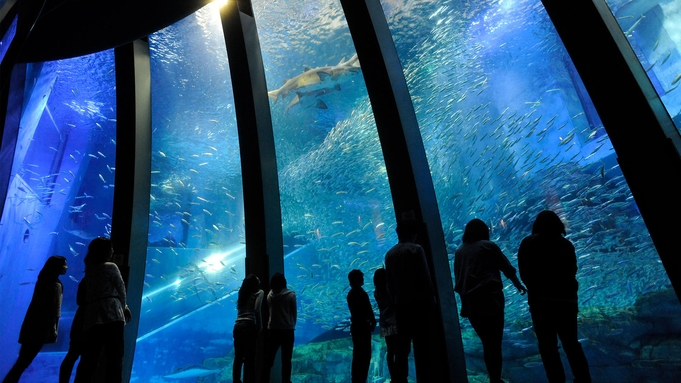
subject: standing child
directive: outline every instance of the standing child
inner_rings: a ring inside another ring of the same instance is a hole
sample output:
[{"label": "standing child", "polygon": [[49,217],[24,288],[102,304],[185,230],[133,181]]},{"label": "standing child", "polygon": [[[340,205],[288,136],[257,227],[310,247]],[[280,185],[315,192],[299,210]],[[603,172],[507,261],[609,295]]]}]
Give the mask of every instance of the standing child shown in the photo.
[{"label": "standing child", "polygon": [[386,357],[388,369],[392,379],[394,372],[394,367],[396,352],[398,344],[396,315],[394,303],[387,287],[387,273],[384,268],[380,268],[375,271],[373,278],[375,288],[374,293],[374,297],[379,309],[379,320],[381,337],[385,339],[387,351]]},{"label": "standing child", "polygon": [[371,335],[376,325],[376,321],[368,295],[362,287],[364,283],[364,275],[360,270],[354,269],[348,273],[349,282],[351,289],[347,296],[347,301],[351,316],[351,332],[353,345],[352,378],[352,383],[365,383],[367,379],[371,358]]}]

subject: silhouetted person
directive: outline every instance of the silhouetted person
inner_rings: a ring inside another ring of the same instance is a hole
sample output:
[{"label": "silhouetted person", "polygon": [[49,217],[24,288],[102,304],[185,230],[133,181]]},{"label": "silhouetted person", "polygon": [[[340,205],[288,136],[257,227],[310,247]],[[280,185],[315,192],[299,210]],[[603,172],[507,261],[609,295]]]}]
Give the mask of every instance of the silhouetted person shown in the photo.
[{"label": "silhouetted person", "polygon": [[371,360],[371,336],[376,326],[376,321],[368,295],[362,287],[364,283],[364,275],[359,269],[353,269],[348,273],[348,278],[351,289],[347,295],[347,300],[348,306],[351,316],[351,325],[350,329],[353,345],[353,354],[351,374],[353,383],[366,383]]},{"label": "silhouetted person", "polygon": [[387,352],[386,357],[387,366],[392,380],[394,375],[394,368],[397,345],[398,345],[397,328],[396,314],[393,300],[387,288],[387,271],[383,268],[379,268],[374,272],[373,281],[375,286],[374,295],[375,300],[379,308],[379,320],[381,337],[385,339]]},{"label": "silhouetted person", "polygon": [[73,318],[70,333],[70,341],[68,350],[60,366],[59,383],[69,383],[73,368],[76,362],[82,354],[84,341],[82,328],[83,326],[83,310],[79,307],[76,311]]},{"label": "silhouetted person", "polygon": [[591,382],[588,363],[578,339],[577,325],[578,303],[577,297],[578,283],[576,279],[577,263],[574,245],[564,237],[566,233],[564,224],[554,212],[546,210],[539,213],[533,225],[532,234],[522,241],[518,253],[518,266],[521,278],[528,289],[528,301],[541,357],[549,382],[565,382],[566,377],[558,350],[557,336],[559,337],[573,373],[576,383]]},{"label": "silhouetted person", "polygon": [[294,342],[294,333],[297,317],[297,305],[295,292],[286,288],[287,284],[286,280],[283,274],[279,273],[275,273],[272,277],[270,285],[271,289],[267,296],[267,300],[269,311],[267,353],[267,365],[265,369],[263,382],[268,383],[271,370],[278,350],[281,348],[282,373],[282,383],[291,383],[291,374],[292,368],[291,364]]},{"label": "silhouetted person", "polygon": [[248,383],[255,383],[255,361],[257,337],[262,328],[261,307],[264,293],[259,287],[260,281],[255,274],[249,274],[243,281],[238,293],[237,306],[237,316],[233,330],[234,344],[233,383],[241,383],[241,370],[243,365],[244,369],[243,376],[243,382]]},{"label": "silhouetted person", "polygon": [[45,263],[38,276],[33,295],[22,324],[18,341],[21,345],[18,358],[12,368],[4,378],[3,383],[16,383],[46,343],[55,343],[57,339],[59,322],[63,292],[63,286],[58,276],[65,274],[68,268],[66,258],[61,256],[51,256]]},{"label": "silhouetted person", "polygon": [[[70,332],[70,338],[69,347],[65,356],[60,366],[59,379],[59,383],[69,383],[73,370],[75,364],[82,354],[84,345],[83,328],[83,309],[79,306],[76,311],[72,320]],[[85,261],[89,261],[86,256]]]},{"label": "silhouetted person", "polygon": [[455,253],[454,269],[455,279],[455,291],[461,296],[461,317],[467,317],[482,342],[485,362],[491,383],[497,383],[504,382],[501,378],[502,368],[502,343],[504,323],[504,310],[505,302],[501,277],[501,271],[511,281],[521,294],[525,294],[527,290],[520,282],[516,274],[516,270],[497,245],[489,240],[489,228],[481,219],[473,219],[466,225],[462,240],[463,244]]},{"label": "silhouetted person", "polygon": [[130,319],[131,315],[126,303],[126,289],[119,268],[111,262],[113,251],[111,240],[103,237],[93,239],[88,247],[88,251],[85,262],[86,266],[85,275],[79,284],[77,299],[77,303],[83,310],[83,351],[76,372],[75,383],[89,383],[96,372],[102,350],[105,354],[105,374],[107,383],[120,383],[122,379],[122,363],[124,348],[124,326]]},{"label": "silhouetted person", "polygon": [[418,224],[414,221],[401,221],[397,226],[396,230],[399,242],[386,253],[385,262],[387,274],[388,288],[393,297],[396,313],[398,336],[398,343],[392,380],[395,383],[406,383],[408,375],[408,356],[410,352],[412,341],[417,365],[417,381],[420,375],[426,378],[430,349],[428,342],[428,328],[433,320],[435,300],[434,290],[423,248],[415,242],[418,234]]}]

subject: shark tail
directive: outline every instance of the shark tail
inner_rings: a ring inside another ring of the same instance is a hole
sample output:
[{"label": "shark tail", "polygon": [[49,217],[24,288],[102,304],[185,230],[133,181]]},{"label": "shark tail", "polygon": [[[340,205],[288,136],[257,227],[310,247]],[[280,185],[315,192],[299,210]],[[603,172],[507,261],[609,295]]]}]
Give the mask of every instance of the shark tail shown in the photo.
[{"label": "shark tail", "polygon": [[275,103],[276,103],[278,99],[279,94],[280,93],[276,90],[272,91],[269,91],[268,93],[268,97],[272,99],[274,104]]}]

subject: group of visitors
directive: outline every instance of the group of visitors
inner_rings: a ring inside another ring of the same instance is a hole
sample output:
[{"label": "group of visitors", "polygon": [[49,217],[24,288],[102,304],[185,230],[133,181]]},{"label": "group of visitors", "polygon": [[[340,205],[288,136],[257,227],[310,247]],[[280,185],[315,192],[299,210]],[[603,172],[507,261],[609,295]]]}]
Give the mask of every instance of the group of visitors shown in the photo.
[{"label": "group of visitors", "polygon": [[[484,359],[491,383],[502,383],[502,346],[505,302],[501,272],[509,279],[521,295],[528,294],[528,302],[541,357],[549,383],[566,382],[566,375],[560,358],[558,342],[559,338],[569,362],[576,382],[591,382],[589,367],[577,335],[577,261],[574,246],[565,238],[566,232],[564,224],[554,212],[546,210],[539,213],[533,225],[532,234],[521,242],[518,254],[519,279],[514,268],[499,247],[490,240],[489,228],[481,219],[474,219],[467,223],[462,239],[463,244],[456,250],[454,263],[455,289],[461,299],[461,316],[467,318],[482,341]],[[434,314],[435,296],[423,248],[416,243],[419,229],[414,221],[398,222],[397,231],[399,243],[388,251],[385,258],[385,269],[377,269],[374,275],[374,297],[379,309],[380,332],[386,343],[388,369],[393,383],[407,383],[408,357],[412,341],[416,358],[417,381],[431,381],[417,363],[428,359],[427,319]],[[371,336],[376,324],[368,296],[361,287],[364,282],[361,270],[352,270],[348,276],[351,288],[347,298],[351,316],[351,329],[353,344],[352,382],[366,382],[371,356]]]},{"label": "group of visitors", "polygon": [[522,295],[527,293],[529,307],[541,357],[549,383],[566,382],[566,377],[559,353],[558,338],[563,347],[574,376],[574,382],[591,382],[588,363],[578,338],[577,325],[578,303],[577,299],[578,283],[576,279],[577,261],[574,245],[565,238],[566,232],[564,224],[553,211],[545,210],[538,214],[532,228],[532,233],[521,242],[518,252],[519,281],[515,269],[497,245],[489,240],[489,227],[482,221],[474,218],[466,225],[462,240],[463,244],[456,250],[454,264],[455,290],[461,297],[461,317],[467,317],[482,343],[484,359],[491,383],[504,382],[501,378],[502,366],[502,342],[504,323],[504,296],[500,273],[504,273]]},{"label": "group of visitors", "polygon": [[[541,357],[549,382],[565,382],[565,373],[558,350],[558,338],[568,358],[576,382],[591,382],[588,364],[577,335],[577,263],[574,245],[565,238],[565,225],[555,213],[547,210],[539,213],[532,228],[532,234],[521,242],[518,252],[519,279],[514,268],[497,244],[490,241],[489,228],[482,220],[474,219],[468,222],[454,260],[455,290],[461,297],[461,316],[467,318],[482,341],[485,362],[491,383],[502,382],[502,343],[504,323],[504,298],[501,272],[511,281],[520,294],[528,293],[528,302]],[[367,293],[363,288],[364,274],[355,268],[348,275],[350,288],[347,298],[351,319],[350,329],[353,345],[352,382],[366,382],[371,358],[371,336],[378,323],[387,348],[387,364],[392,383],[407,383],[408,359],[413,344],[417,367],[417,381],[427,381],[418,374],[426,369],[417,364],[427,360],[430,350],[428,328],[424,321],[434,316],[436,297],[424,250],[417,242],[419,227],[415,221],[404,221],[397,224],[398,243],[385,254],[385,268],[376,269],[373,277],[374,295],[380,314],[377,322]],[[61,365],[59,383],[69,382],[75,360],[82,358],[76,371],[75,383],[91,382],[103,353],[106,365],[105,382],[120,383],[122,379],[123,327],[132,317],[126,303],[126,289],[118,266],[112,262],[113,249],[110,239],[99,237],[90,242],[85,260],[85,275],[78,285],[77,308],[71,328],[69,350]],[[65,274],[68,267],[65,257],[52,256],[46,262],[39,275],[19,336],[20,350],[18,359],[2,383],[16,383],[45,343],[56,343],[63,292],[59,276]],[[282,383],[291,383],[291,364],[297,315],[296,293],[288,289],[284,274],[274,273],[266,299],[269,316],[265,353],[266,366],[261,370],[261,382],[268,382],[277,352],[281,349]],[[257,276],[250,274],[243,281],[237,297],[237,316],[233,330],[234,344],[233,383],[252,383],[256,381],[256,346],[259,332],[263,329],[262,310],[264,294]]]},{"label": "group of visitors", "polygon": [[[277,352],[281,349],[282,383],[291,383],[292,360],[294,341],[294,332],[297,319],[297,304],[295,292],[287,288],[287,282],[283,274],[275,273],[272,277],[270,283],[271,289],[266,297],[269,314],[265,359],[267,364],[262,370],[261,382],[269,382],[270,374]],[[237,304],[237,318],[235,322],[233,333],[234,341],[234,357],[232,373],[234,383],[252,383],[256,381],[256,347],[258,334],[263,327],[261,309],[264,292],[259,288],[260,280],[253,274],[249,274],[244,280],[238,293]]]},{"label": "group of visitors", "polygon": [[[122,276],[117,265],[111,262],[113,248],[110,239],[101,237],[91,240],[85,260],[85,275],[78,285],[77,296],[78,307],[72,323],[69,349],[61,365],[59,376],[59,383],[69,383],[74,363],[80,358],[74,383],[90,383],[95,375],[103,351],[106,368],[102,381],[120,383],[122,379],[123,337],[123,327],[132,317],[126,302],[126,291]],[[63,286],[59,278],[68,268],[66,259],[61,256],[51,256],[45,263],[38,277],[32,298],[23,322],[19,338],[21,345],[18,359],[5,377],[2,383],[16,383],[46,343],[56,343],[63,295]]]}]

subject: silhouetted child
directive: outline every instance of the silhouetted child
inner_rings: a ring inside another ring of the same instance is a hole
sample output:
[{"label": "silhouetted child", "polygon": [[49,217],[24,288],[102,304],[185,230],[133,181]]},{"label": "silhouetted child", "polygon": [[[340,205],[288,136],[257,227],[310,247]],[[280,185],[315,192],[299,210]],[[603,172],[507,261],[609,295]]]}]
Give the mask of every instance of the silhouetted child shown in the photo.
[{"label": "silhouetted child", "polygon": [[376,321],[368,295],[365,290],[361,287],[364,283],[364,275],[360,270],[354,269],[347,274],[351,288],[347,296],[347,301],[351,316],[351,332],[353,344],[352,377],[352,383],[365,383],[367,378],[371,359],[371,335],[376,325]]},{"label": "silhouetted child", "polygon": [[379,268],[374,272],[373,281],[375,286],[374,297],[379,309],[379,320],[381,337],[385,338],[387,352],[386,355],[387,366],[392,380],[394,373],[394,368],[396,353],[398,345],[397,325],[395,307],[392,297],[387,287],[387,271],[383,268]]},{"label": "silhouetted child", "polygon": [[46,343],[55,343],[57,339],[63,292],[63,286],[58,276],[65,274],[68,268],[66,258],[61,256],[51,256],[44,265],[38,276],[33,295],[20,330],[19,341],[21,345],[18,359],[4,379],[2,383],[14,383],[18,382],[22,374],[31,363]]}]

